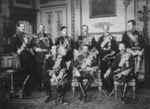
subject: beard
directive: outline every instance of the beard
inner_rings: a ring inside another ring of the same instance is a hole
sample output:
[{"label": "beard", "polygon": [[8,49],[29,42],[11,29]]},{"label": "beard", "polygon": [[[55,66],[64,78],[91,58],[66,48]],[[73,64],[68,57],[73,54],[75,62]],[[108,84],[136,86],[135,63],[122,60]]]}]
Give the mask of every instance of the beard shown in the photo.
[{"label": "beard", "polygon": [[121,53],[125,53],[125,50],[120,50]]}]

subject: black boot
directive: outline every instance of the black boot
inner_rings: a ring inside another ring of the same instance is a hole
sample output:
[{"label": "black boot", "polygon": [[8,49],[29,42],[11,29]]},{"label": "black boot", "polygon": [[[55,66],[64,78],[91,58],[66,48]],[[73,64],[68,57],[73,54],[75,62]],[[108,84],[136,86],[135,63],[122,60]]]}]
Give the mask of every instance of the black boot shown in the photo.
[{"label": "black boot", "polygon": [[80,95],[78,99],[81,101],[83,100],[83,94],[81,92]]},{"label": "black boot", "polygon": [[[84,86],[83,85],[81,77],[77,77],[76,79],[77,79],[81,93],[79,99],[81,101],[83,101],[83,98],[87,97],[87,94]],[[84,101],[86,101],[85,99]]]},{"label": "black boot", "polygon": [[87,102],[87,96],[85,88],[84,88],[82,83],[79,83],[79,86],[82,94],[81,95],[79,98],[81,99],[79,100],[84,102],[83,103]]},{"label": "black boot", "polygon": [[87,96],[83,96],[83,98],[82,103],[86,103],[88,100]]},{"label": "black boot", "polygon": [[68,85],[69,84],[65,83],[64,84],[62,87],[61,93],[59,101],[59,103],[66,105],[70,104],[69,103],[66,99],[65,101],[65,96],[67,92]]},{"label": "black boot", "polygon": [[128,83],[124,83],[123,85],[122,92],[121,101],[123,105],[125,102],[126,92],[127,94]]},{"label": "black boot", "polygon": [[52,99],[52,95],[50,82],[46,82],[45,84],[48,97],[47,98],[44,102],[47,103],[51,101]]},{"label": "black boot", "polygon": [[52,99],[49,95],[46,100],[45,99],[44,103],[47,103],[51,101]]},{"label": "black boot", "polygon": [[61,96],[59,100],[60,105],[61,104],[68,105],[69,103],[66,99],[65,101],[65,96]]}]

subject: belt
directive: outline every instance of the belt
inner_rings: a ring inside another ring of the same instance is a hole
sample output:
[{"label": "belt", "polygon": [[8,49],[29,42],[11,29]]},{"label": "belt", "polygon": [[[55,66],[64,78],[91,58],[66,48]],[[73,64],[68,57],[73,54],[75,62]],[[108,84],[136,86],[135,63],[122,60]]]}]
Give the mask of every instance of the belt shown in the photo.
[{"label": "belt", "polygon": [[36,51],[40,53],[41,52],[48,52],[48,49],[41,49],[41,51]]}]

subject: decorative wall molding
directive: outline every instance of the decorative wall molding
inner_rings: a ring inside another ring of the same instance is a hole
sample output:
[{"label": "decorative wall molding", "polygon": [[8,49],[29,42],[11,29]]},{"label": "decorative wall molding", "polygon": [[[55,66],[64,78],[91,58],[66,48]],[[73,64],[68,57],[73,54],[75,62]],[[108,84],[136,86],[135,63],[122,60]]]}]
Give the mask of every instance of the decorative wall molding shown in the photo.
[{"label": "decorative wall molding", "polygon": [[109,27],[113,25],[114,24],[112,24],[109,22],[97,22],[99,23],[95,23],[93,26],[93,27],[101,29],[104,25],[108,25]]},{"label": "decorative wall molding", "polygon": [[79,4],[80,0],[75,0],[76,4],[76,8],[78,9],[79,8]]},{"label": "decorative wall molding", "polygon": [[75,37],[75,4],[74,6],[75,1],[74,3],[75,0],[71,0],[71,27],[72,37]]},{"label": "decorative wall molding", "polygon": [[[116,32],[118,31],[114,32],[110,32],[110,34],[115,35],[113,34],[117,35],[115,34],[120,35],[121,35],[125,32],[123,31]],[[93,35],[103,35],[103,32],[91,32],[88,34]]]},{"label": "decorative wall molding", "polygon": [[[80,28],[83,26],[82,25],[82,0],[80,0]],[[80,30],[80,34],[81,32],[81,28]]]},{"label": "decorative wall molding", "polygon": [[124,0],[125,12],[125,31],[127,28],[127,7],[130,5],[131,1],[132,0]]},{"label": "decorative wall molding", "polygon": [[140,22],[138,20],[139,15],[138,12],[140,7],[139,4],[139,0],[135,0],[135,16],[136,24],[136,28],[139,32],[140,27],[138,26],[140,26]]},{"label": "decorative wall molding", "polygon": [[49,2],[53,2],[60,1],[67,1],[65,0],[40,0],[39,3],[41,4],[45,4]]}]

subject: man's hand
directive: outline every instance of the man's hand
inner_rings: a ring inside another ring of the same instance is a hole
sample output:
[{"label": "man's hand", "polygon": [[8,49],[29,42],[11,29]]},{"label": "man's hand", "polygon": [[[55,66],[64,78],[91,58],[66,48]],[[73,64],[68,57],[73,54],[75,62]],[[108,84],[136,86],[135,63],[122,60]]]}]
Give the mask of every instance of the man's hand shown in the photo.
[{"label": "man's hand", "polygon": [[109,68],[104,75],[104,78],[107,78],[109,75],[111,71]]},{"label": "man's hand", "polygon": [[20,54],[22,50],[20,48],[19,50],[18,48],[17,53]]},{"label": "man's hand", "polygon": [[49,70],[46,72],[49,72],[49,76],[52,76],[53,72],[53,70]]},{"label": "man's hand", "polygon": [[46,54],[45,57],[47,59],[52,55],[50,54]]}]

